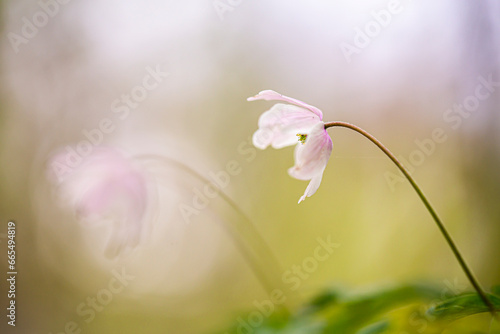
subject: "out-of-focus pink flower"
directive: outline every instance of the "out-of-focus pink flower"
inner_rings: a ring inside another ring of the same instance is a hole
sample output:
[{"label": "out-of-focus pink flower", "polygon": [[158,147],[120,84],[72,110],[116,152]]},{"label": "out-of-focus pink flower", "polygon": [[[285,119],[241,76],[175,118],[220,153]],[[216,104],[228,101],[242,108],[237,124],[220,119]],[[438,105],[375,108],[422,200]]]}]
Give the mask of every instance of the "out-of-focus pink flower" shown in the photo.
[{"label": "out-of-focus pink flower", "polygon": [[112,224],[113,228],[106,249],[106,255],[113,258],[128,247],[136,247],[144,232],[145,216],[150,201],[151,193],[145,173],[129,159],[125,157],[117,151],[109,148],[96,148],[87,156],[82,158],[78,164],[70,167],[65,164],[68,160],[66,151],[56,155],[49,161],[50,174],[51,178],[58,186],[58,195],[75,213],[80,219],[86,222],[107,222]]},{"label": "out-of-focus pink flower", "polygon": [[299,199],[299,203],[316,192],[320,185],[323,173],[333,149],[333,143],[324,126],[322,112],[317,108],[295,99],[280,94],[271,90],[265,90],[253,97],[248,98],[247,101],[264,100],[274,100],[287,102],[292,104],[275,104],[272,108],[261,115],[258,122],[259,129],[253,134],[253,143],[257,148],[264,149],[270,145],[277,149],[297,144],[295,152],[295,166],[289,169],[289,175],[300,180],[311,180],[303,196]]}]

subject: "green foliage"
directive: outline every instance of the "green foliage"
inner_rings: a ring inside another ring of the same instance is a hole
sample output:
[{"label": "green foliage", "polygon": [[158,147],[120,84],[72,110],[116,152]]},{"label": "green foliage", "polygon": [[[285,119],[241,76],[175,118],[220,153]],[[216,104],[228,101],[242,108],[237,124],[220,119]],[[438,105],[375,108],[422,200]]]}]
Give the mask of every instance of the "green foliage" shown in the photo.
[{"label": "green foliage", "polygon": [[[477,294],[469,293],[453,297],[429,309],[428,314],[439,319],[452,320],[459,319],[474,314],[484,312],[489,312],[488,308]],[[495,307],[495,309],[500,311],[500,298],[488,293],[488,297]]]},{"label": "green foliage", "polygon": [[[428,284],[415,283],[403,285],[381,287],[377,289],[363,292],[350,292],[340,288],[329,288],[316,295],[291,315],[286,312],[275,311],[270,316],[256,316],[257,310],[240,317],[231,330],[222,333],[283,334],[319,334],[340,333],[344,334],[421,333],[441,333],[445,330],[455,334],[476,333],[498,333],[495,331],[491,332],[491,315],[487,315],[488,309],[477,295],[473,293],[468,293],[450,297],[443,297],[443,288]],[[500,311],[500,296],[487,295]],[[481,312],[483,316],[472,316]],[[498,293],[498,288],[494,288],[493,292]]]},{"label": "green foliage", "polygon": [[357,334],[375,334],[386,333],[390,326],[390,322],[387,320],[383,320],[367,326],[358,331]]}]

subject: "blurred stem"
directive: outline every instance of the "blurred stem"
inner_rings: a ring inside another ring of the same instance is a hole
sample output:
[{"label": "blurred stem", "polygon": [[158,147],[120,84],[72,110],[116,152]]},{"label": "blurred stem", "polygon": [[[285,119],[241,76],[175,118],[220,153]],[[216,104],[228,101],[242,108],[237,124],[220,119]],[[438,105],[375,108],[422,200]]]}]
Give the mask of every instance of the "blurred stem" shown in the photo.
[{"label": "blurred stem", "polygon": [[344,127],[355,131],[367,138],[386,154],[405,176],[415,190],[429,212],[436,223],[438,227],[454,254],[464,272],[472,285],[479,295],[482,300],[488,308],[491,314],[498,320],[500,320],[493,305],[482,288],[463,258],[451,236],[447,231],[444,225],[422,191],[411,176],[405,167],[398,160],[382,143],[369,133],[362,129],[352,124],[344,122],[331,122],[329,123],[325,123],[325,129],[332,127]]},{"label": "blurred stem", "polygon": [[[223,228],[233,238],[236,247],[245,260],[251,268],[257,279],[268,294],[271,294],[273,290],[281,288],[281,280],[276,280],[282,277],[277,274],[283,271],[274,253],[268,244],[262,237],[257,228],[232,199],[218,188],[216,187],[218,194],[225,203],[245,222],[244,226],[237,227],[232,224],[223,224]],[[212,182],[188,166],[178,161],[168,157],[153,155],[143,155],[138,157],[141,160],[166,163],[186,173],[205,184]],[[287,298],[285,302],[282,306],[283,310],[288,316],[292,313],[286,304],[290,302],[290,298]],[[250,246],[244,240],[243,235],[250,238],[258,245]],[[269,263],[267,269],[263,270],[262,262],[266,259]],[[258,251],[265,252],[259,256]],[[284,288],[279,290],[286,291]]]}]

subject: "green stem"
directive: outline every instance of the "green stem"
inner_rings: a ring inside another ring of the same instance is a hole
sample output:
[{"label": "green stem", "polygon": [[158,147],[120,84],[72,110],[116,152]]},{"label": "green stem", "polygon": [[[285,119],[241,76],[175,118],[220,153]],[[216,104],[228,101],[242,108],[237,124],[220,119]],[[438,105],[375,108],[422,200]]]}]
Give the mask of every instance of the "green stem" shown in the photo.
[{"label": "green stem", "polygon": [[478,282],[459,251],[455,243],[442,222],[419,187],[406,169],[390,151],[379,141],[373,136],[364,130],[352,124],[344,122],[331,122],[329,123],[325,123],[325,129],[332,127],[342,127],[351,129],[359,133],[368,139],[384,152],[401,171],[410,183],[422,201],[436,223],[439,229],[443,235],[464,272],[472,285],[479,295],[482,300],[488,308],[491,314],[498,320],[499,318],[496,313],[495,308]]},{"label": "green stem", "polygon": [[[221,190],[216,188],[217,192],[221,198],[246,224],[223,224],[222,226],[227,233],[232,236],[236,247],[245,260],[249,265],[257,279],[268,294],[271,294],[273,290],[278,289],[286,291],[282,286],[281,275],[283,271],[277,258],[269,245],[262,237],[256,226],[253,223],[232,199]],[[186,173],[204,184],[208,184],[212,182],[200,174],[190,167],[174,159],[165,156],[147,155],[143,155],[136,158],[144,161],[159,162],[163,162],[176,168]],[[285,302],[282,306],[284,311],[287,315],[291,315],[291,303],[298,297],[289,292]],[[255,244],[248,244],[244,239],[250,238]],[[267,265],[263,265],[265,260]],[[268,268],[263,271],[263,267]]]}]

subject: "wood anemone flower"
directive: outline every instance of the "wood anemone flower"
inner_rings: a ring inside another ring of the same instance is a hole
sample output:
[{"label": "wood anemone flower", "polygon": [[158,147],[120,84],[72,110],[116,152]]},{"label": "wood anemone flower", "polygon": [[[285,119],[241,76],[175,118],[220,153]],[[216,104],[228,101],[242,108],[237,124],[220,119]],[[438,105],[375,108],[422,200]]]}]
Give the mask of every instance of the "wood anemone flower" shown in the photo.
[{"label": "wood anemone flower", "polygon": [[247,101],[266,100],[284,101],[292,104],[278,103],[260,116],[258,123],[259,129],[253,134],[253,145],[260,149],[266,149],[269,145],[277,149],[296,144],[295,155],[295,165],[288,170],[290,176],[300,180],[311,180],[303,196],[299,199],[299,203],[316,192],[321,183],[322,177],[333,148],[333,143],[325,128],[321,110],[296,99],[285,96],[271,90],[265,90],[253,97],[248,98]]}]

